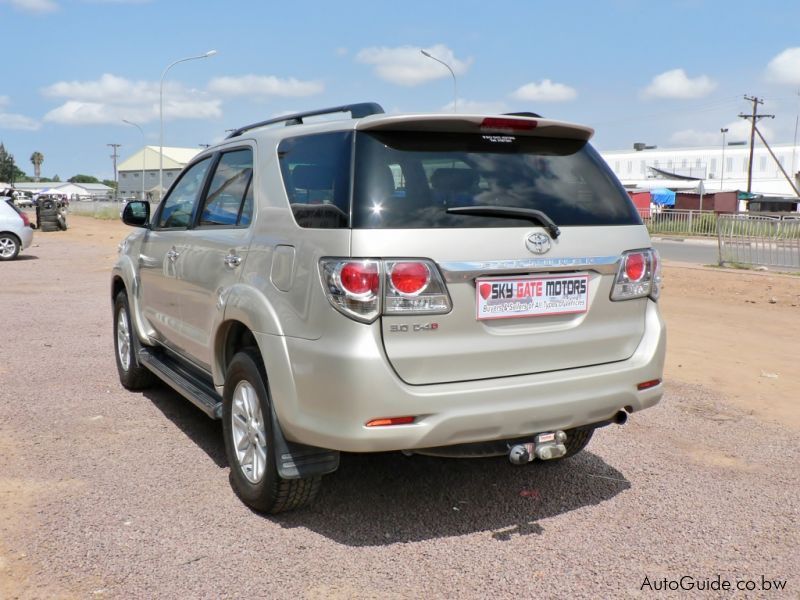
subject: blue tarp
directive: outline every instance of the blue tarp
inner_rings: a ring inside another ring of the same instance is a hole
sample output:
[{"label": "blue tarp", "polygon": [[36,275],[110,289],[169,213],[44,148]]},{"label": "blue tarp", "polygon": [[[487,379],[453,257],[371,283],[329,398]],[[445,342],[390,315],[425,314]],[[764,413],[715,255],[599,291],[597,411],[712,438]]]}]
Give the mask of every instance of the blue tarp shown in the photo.
[{"label": "blue tarp", "polygon": [[653,203],[662,206],[674,206],[676,194],[675,192],[665,188],[658,188],[650,190]]}]

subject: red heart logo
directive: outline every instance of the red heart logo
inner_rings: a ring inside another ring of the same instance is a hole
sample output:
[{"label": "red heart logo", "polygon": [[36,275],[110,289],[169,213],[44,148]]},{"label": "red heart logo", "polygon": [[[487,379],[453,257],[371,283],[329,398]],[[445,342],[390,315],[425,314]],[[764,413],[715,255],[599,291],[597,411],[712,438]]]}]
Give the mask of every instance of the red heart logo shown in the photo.
[{"label": "red heart logo", "polygon": [[486,300],[489,296],[491,293],[491,285],[487,283],[482,283],[479,288],[479,292],[483,299]]}]

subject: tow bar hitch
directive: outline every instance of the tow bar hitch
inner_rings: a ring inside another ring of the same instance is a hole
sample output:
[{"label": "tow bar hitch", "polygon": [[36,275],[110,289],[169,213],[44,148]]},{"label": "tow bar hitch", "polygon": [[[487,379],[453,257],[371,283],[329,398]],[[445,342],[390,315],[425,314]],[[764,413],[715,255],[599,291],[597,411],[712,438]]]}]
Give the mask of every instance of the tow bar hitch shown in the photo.
[{"label": "tow bar hitch", "polygon": [[565,444],[568,435],[563,431],[559,430],[554,432],[540,433],[535,436],[533,442],[518,444],[511,447],[509,453],[509,459],[512,464],[521,465],[531,462],[536,458],[543,460],[548,460],[563,457],[567,452]]}]

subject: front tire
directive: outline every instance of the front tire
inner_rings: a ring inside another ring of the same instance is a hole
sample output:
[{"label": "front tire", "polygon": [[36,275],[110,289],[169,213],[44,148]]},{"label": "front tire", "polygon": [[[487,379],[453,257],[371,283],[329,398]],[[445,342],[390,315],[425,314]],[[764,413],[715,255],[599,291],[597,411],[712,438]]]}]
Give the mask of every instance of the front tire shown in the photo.
[{"label": "front tire", "polygon": [[114,340],[116,364],[120,382],[126,389],[134,391],[148,388],[152,386],[156,379],[154,375],[139,363],[136,351],[138,347],[136,340],[136,334],[131,325],[129,302],[126,291],[120,291],[115,298],[114,309]]},{"label": "front tire", "polygon": [[260,358],[255,352],[247,350],[238,353],[234,356],[227,370],[223,395],[223,431],[226,454],[230,467],[230,480],[233,490],[245,504],[258,511],[273,514],[302,507],[313,501],[319,489],[321,477],[305,479],[282,479],[278,473],[276,462],[271,403]]}]

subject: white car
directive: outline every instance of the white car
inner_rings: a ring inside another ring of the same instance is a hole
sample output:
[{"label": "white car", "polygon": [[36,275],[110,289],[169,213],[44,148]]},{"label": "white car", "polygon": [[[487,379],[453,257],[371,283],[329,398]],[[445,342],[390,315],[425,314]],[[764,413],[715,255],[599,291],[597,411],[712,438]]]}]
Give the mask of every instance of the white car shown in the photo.
[{"label": "white car", "polygon": [[16,207],[11,197],[0,197],[0,261],[14,260],[20,251],[30,246],[33,238],[33,232],[28,217]]}]

